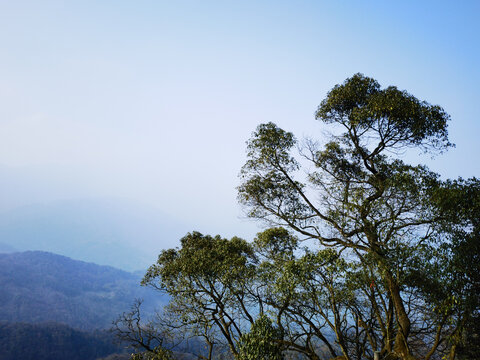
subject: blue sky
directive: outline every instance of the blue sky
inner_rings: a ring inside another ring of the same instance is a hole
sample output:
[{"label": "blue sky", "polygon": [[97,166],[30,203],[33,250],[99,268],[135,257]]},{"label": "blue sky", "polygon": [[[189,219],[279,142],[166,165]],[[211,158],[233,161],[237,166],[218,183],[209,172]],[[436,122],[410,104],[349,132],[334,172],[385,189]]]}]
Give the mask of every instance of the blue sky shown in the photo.
[{"label": "blue sky", "polygon": [[413,157],[412,161],[426,162],[445,177],[471,177],[480,174],[480,151],[478,114],[480,73],[480,1],[421,1],[113,1],[19,1],[0,2],[0,180],[1,212],[25,205],[83,198],[123,198],[152,205],[185,223],[188,230],[251,238],[258,228],[255,224],[244,220],[236,199],[237,174],[245,160],[245,142],[259,123],[272,121],[299,136],[321,137],[322,127],[314,119],[314,111],[329,89],[358,71],[375,78],[384,86],[395,85],[428,102],[441,105],[451,115],[450,136],[457,147],[435,159]]}]

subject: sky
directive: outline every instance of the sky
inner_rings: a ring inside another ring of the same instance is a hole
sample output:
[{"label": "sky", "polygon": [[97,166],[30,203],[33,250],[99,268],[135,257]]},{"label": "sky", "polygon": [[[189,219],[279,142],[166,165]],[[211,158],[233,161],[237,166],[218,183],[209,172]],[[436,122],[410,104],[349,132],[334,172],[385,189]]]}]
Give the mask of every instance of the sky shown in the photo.
[{"label": "sky", "polygon": [[[258,124],[271,121],[301,137],[322,138],[322,126],[314,118],[315,109],[332,87],[358,72],[377,79],[382,86],[395,85],[430,103],[441,105],[451,116],[449,134],[456,147],[436,159],[413,157],[413,161],[423,162],[446,178],[479,176],[480,172],[480,122],[478,118],[480,71],[480,2],[476,1],[248,1],[107,1],[0,1],[0,214],[33,204],[79,199],[119,198],[152,206],[182,223],[186,231],[194,230],[229,237],[237,235],[250,240],[260,228],[258,224],[245,218],[236,198],[239,171],[246,159],[245,144]],[[179,239],[173,239],[164,246],[175,246]]]}]

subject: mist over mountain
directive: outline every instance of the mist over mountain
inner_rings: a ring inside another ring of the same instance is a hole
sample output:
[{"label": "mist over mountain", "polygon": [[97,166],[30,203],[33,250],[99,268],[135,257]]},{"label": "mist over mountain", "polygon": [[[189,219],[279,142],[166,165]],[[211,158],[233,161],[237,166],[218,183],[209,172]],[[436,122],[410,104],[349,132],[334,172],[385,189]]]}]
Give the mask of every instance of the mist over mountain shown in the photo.
[{"label": "mist over mountain", "polygon": [[23,322],[34,323],[51,322],[62,323],[78,329],[105,329],[110,327],[113,320],[123,312],[128,311],[135,298],[143,298],[146,312],[151,312],[156,308],[160,308],[169,300],[165,297],[151,289],[140,286],[141,276],[107,266],[102,266],[75,260],[62,256],[45,252],[30,251],[7,254],[0,254],[0,320],[12,322]]},{"label": "mist over mountain", "polygon": [[0,253],[10,253],[18,251],[12,246],[2,243],[0,243]]},{"label": "mist over mountain", "polygon": [[108,265],[130,271],[145,269],[155,261],[158,254],[164,248],[174,247],[178,241],[189,230],[185,225],[154,208],[123,200],[111,199],[86,199],[84,200],[67,200],[21,207],[0,214],[0,242],[4,245],[0,246],[0,252],[35,250],[47,251],[86,261],[104,265]]}]

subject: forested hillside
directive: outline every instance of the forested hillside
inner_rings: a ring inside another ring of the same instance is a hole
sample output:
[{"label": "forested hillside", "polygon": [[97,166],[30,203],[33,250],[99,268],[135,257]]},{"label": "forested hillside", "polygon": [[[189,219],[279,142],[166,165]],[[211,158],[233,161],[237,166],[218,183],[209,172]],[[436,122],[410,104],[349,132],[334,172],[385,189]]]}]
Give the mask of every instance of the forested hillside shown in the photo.
[{"label": "forested hillside", "polygon": [[101,266],[91,263],[73,260],[66,257],[44,252],[29,251],[20,253],[0,254],[0,320],[12,322],[27,322],[31,323],[46,322],[54,322],[63,323],[78,329],[96,329],[109,328],[113,319],[128,309],[135,298],[145,298],[146,309],[162,306],[162,297],[157,294],[153,294],[151,290],[140,286],[140,276],[106,266]]},{"label": "forested hillside", "polygon": [[117,352],[125,350],[120,346],[114,343],[112,334],[106,331],[85,332],[73,329],[68,326],[56,323],[39,324],[17,323],[0,322],[0,359],[5,360],[81,360],[93,360]]}]

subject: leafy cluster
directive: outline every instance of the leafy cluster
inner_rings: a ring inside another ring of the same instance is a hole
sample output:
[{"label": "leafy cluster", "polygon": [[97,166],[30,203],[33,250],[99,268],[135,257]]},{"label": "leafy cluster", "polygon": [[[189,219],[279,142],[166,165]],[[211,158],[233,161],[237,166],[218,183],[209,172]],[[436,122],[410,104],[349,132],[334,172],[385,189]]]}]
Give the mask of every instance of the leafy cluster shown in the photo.
[{"label": "leafy cluster", "polygon": [[276,341],[282,337],[280,331],[272,326],[272,322],[268,317],[262,314],[252,325],[250,332],[243,334],[239,340],[239,358],[246,360],[284,360],[282,353],[280,344]]}]

